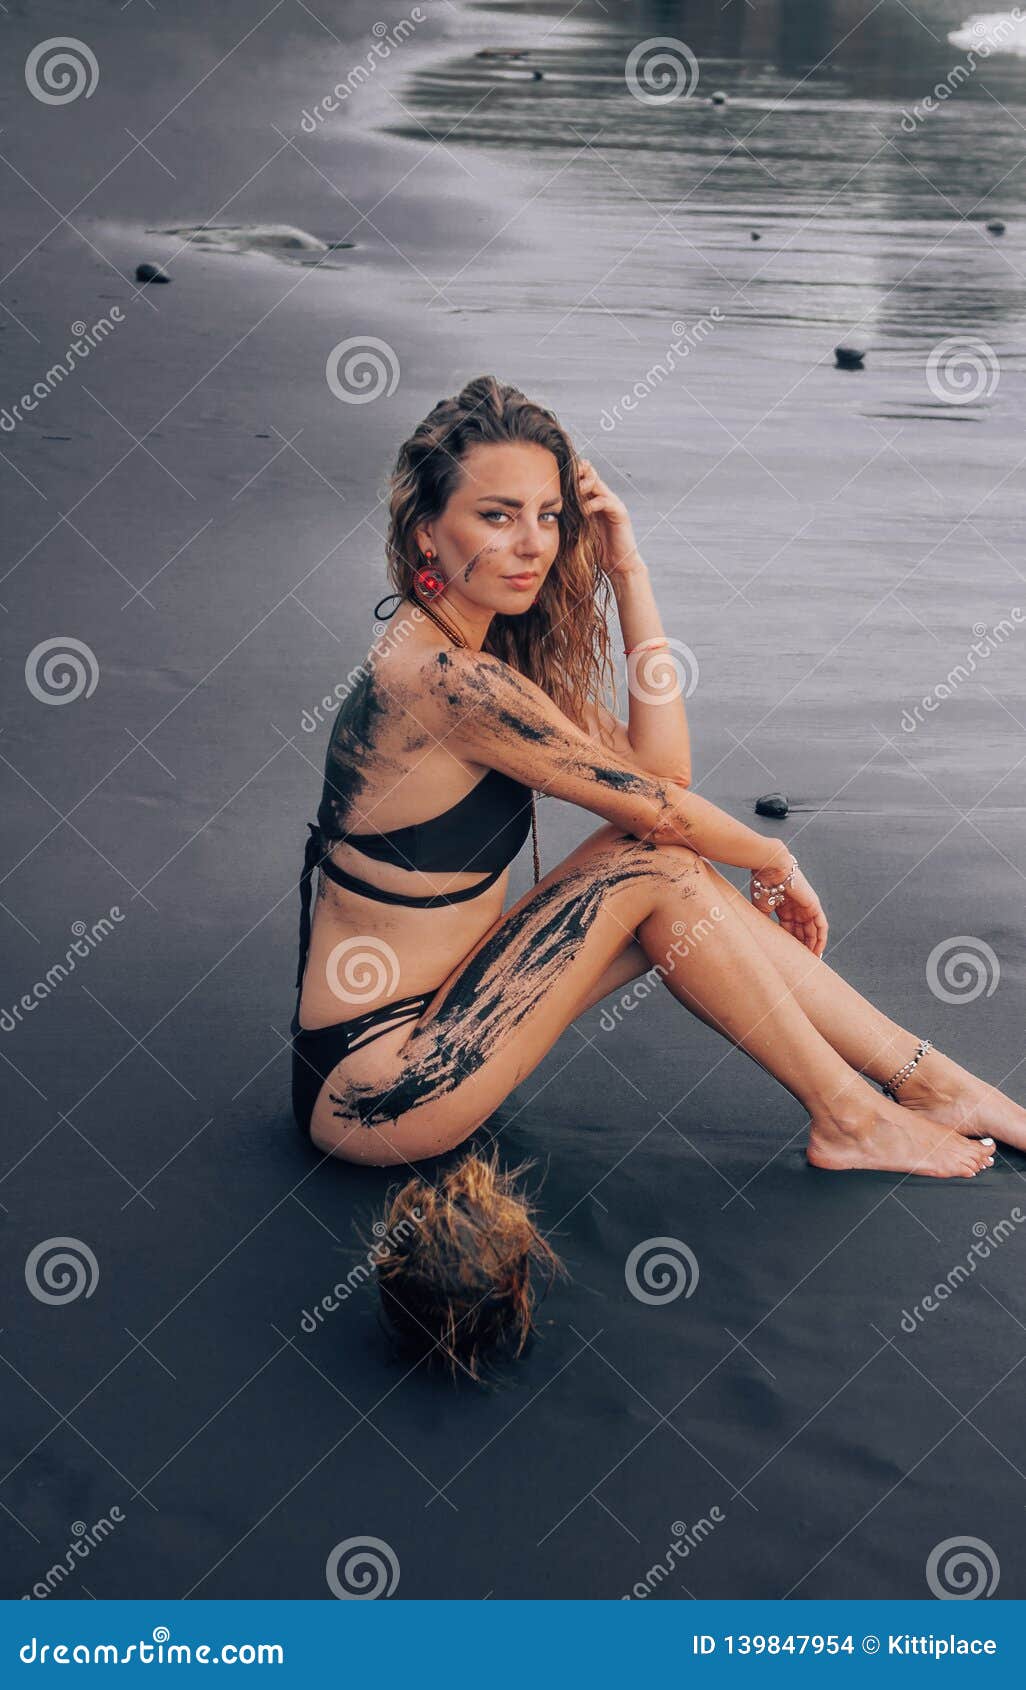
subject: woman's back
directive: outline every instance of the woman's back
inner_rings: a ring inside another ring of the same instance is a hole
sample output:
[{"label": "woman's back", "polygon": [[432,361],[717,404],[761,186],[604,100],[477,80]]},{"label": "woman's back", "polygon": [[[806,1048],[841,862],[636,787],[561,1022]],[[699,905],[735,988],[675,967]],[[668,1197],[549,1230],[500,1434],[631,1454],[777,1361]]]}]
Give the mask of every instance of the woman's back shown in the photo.
[{"label": "woman's back", "polygon": [[414,627],[399,649],[372,652],[336,719],[325,758],[323,789],[317,815],[322,867],[298,1018],[305,1028],[349,1019],[393,998],[435,989],[496,920],[503,906],[507,867],[530,831],[530,790],[501,772],[469,762],[431,731],[423,678],[424,656],[436,653],[439,641]]}]

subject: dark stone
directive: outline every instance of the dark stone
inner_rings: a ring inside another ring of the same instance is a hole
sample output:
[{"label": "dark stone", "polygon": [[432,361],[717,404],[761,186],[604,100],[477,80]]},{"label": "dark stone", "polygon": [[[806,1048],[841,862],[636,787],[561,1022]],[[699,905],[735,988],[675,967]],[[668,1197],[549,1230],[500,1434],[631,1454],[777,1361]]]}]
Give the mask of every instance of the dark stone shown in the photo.
[{"label": "dark stone", "polygon": [[752,241],[757,241],[761,240],[761,233],[757,231],[751,231],[750,237]]},{"label": "dark stone", "polygon": [[834,348],[836,367],[849,370],[862,369],[865,355],[864,351],[853,347],[840,345]]},{"label": "dark stone", "polygon": [[156,265],[148,262],[138,264],[134,278],[141,283],[169,283],[171,278],[163,269]]},{"label": "dark stone", "polygon": [[528,49],[488,48],[480,50],[474,55],[479,58],[492,59],[519,59],[527,56]]},{"label": "dark stone", "polygon": [[723,90],[716,90],[709,97],[709,103],[716,105],[724,105],[728,103],[728,96]]},{"label": "dark stone", "polygon": [[993,234],[997,235],[1001,235],[1005,233],[1006,225],[1001,219],[995,219],[988,222],[986,225],[987,230]]},{"label": "dark stone", "polygon": [[756,801],[755,808],[756,814],[777,818],[786,817],[789,812],[789,805],[787,797],[783,793],[775,792],[759,797]]}]

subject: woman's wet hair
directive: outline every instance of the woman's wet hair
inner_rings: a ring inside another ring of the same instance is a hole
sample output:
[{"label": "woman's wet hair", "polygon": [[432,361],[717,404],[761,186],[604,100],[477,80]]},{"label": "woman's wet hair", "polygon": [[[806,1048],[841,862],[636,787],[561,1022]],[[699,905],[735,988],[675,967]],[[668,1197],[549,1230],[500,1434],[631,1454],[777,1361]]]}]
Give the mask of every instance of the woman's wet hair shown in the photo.
[{"label": "woman's wet hair", "polygon": [[531,609],[513,616],[494,615],[483,648],[535,682],[578,724],[586,702],[606,696],[615,704],[615,688],[606,615],[612,590],[601,564],[602,545],[594,519],[582,509],[577,480],[579,459],[568,434],[552,411],[490,374],[469,380],[458,394],[439,401],[400,447],[389,485],[390,518],[386,549],[389,578],[396,591],[412,595],[415,575],[423,563],[416,540],[416,527],[441,515],[463,477],[462,459],[475,445],[530,442],[550,450],[557,461],[562,502],[559,552]]},{"label": "woman's wet hair", "polygon": [[542,1272],[545,1290],[564,1267],[536,1226],[529,1204],[516,1188],[529,1163],[508,1172],[500,1169],[496,1151],[489,1158],[470,1154],[435,1182],[415,1176],[391,1197],[378,1225],[377,1277],[382,1307],[392,1330],[405,1350],[479,1382],[523,1353],[533,1332],[536,1297],[533,1269]]}]

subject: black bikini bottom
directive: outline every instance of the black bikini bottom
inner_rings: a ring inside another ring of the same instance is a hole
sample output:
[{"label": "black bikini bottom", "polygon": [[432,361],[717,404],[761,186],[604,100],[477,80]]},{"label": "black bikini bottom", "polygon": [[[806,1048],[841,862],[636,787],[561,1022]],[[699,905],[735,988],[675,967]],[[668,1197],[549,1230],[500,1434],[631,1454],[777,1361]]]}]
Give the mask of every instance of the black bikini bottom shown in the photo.
[{"label": "black bikini bottom", "polygon": [[299,1022],[299,1005],[311,931],[312,875],[318,865],[330,879],[348,889],[383,902],[429,908],[468,901],[493,885],[503,871],[498,869],[471,887],[454,893],[420,897],[387,892],[343,871],[331,859],[317,823],[308,822],[308,836],[300,884],[301,902],[299,956],[296,980],[297,1000],[291,1026],[292,1050],[292,1107],[298,1127],[306,1135],[321,1087],[336,1065],[350,1053],[392,1028],[419,1018],[437,990],[393,1001],[352,1019],[314,1029],[303,1029]]},{"label": "black bikini bottom", "polygon": [[393,1027],[418,1019],[435,993],[430,992],[393,1001],[356,1018],[314,1029],[302,1029],[298,1022],[298,1008],[292,1024],[292,1106],[297,1125],[304,1134],[309,1134],[311,1118],[323,1084],[340,1061]]}]

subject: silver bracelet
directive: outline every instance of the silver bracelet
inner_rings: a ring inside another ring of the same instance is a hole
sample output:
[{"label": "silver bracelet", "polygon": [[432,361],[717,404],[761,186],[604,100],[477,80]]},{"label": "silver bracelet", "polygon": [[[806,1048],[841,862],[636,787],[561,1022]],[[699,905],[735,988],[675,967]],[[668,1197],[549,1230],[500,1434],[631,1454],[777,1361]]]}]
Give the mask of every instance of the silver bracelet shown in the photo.
[{"label": "silver bracelet", "polygon": [[926,1053],[932,1046],[932,1041],[927,1038],[920,1041],[915,1056],[886,1081],[882,1085],[882,1090],[884,1094],[894,1098],[898,1089],[911,1074]]},{"label": "silver bracelet", "polygon": [[763,883],[753,871],[751,885],[753,895],[758,897],[765,892],[766,896],[767,907],[772,910],[782,903],[787,889],[793,881],[798,866],[793,854],[791,860],[792,864],[791,868],[783,880],[773,885]]}]

